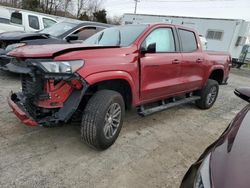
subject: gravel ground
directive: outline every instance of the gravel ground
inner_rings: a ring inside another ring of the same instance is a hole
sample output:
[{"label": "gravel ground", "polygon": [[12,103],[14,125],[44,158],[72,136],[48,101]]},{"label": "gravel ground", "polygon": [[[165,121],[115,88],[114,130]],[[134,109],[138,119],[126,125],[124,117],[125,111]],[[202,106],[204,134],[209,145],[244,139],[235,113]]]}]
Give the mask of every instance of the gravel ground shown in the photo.
[{"label": "gravel ground", "polygon": [[20,85],[17,76],[0,72],[0,187],[86,187],[95,188],[104,187],[117,188],[130,187],[128,188],[178,187],[183,176],[191,164],[195,161],[205,148],[217,138],[223,131],[235,115],[246,103],[234,96],[233,89],[240,86],[249,86],[250,80],[250,72],[246,70],[233,70],[228,85],[221,86],[218,100],[212,109],[205,111],[199,110],[193,104],[185,105],[178,107],[144,118],[139,117],[134,111],[128,112],[126,116],[124,126],[118,139],[114,145],[108,150],[101,152],[91,149],[82,143],[79,137],[79,126],[68,126],[53,128],[45,128],[37,127],[33,128],[22,125],[11,112],[6,102],[6,97],[10,90],[20,90]]}]

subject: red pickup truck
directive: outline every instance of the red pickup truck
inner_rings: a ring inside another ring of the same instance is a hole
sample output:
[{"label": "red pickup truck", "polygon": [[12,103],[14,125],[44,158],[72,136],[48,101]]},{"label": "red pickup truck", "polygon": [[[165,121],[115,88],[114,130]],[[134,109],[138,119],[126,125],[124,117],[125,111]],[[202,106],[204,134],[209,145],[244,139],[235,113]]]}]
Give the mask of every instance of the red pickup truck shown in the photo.
[{"label": "red pickup truck", "polygon": [[81,125],[81,138],[88,144],[98,149],[105,149],[111,146],[117,138],[122,126],[125,110],[133,106],[137,108],[140,115],[144,116],[178,105],[194,101],[202,109],[209,109],[216,100],[219,89],[218,85],[226,82],[229,74],[231,59],[229,54],[211,52],[207,53],[202,51],[199,36],[195,31],[181,26],[166,24],[143,24],[119,26],[106,29],[92,36],[82,44],[27,46],[19,48],[9,53],[14,59],[8,68],[15,72],[21,73],[22,91],[17,93],[11,93],[8,99],[8,103],[18,118],[24,123],[31,126],[53,126],[80,119]]}]

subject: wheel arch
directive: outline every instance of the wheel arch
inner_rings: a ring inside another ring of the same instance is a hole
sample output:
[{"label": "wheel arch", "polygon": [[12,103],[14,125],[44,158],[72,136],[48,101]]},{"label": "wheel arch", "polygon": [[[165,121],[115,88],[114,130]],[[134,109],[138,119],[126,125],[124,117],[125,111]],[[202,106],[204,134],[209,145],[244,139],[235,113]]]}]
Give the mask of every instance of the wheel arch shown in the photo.
[{"label": "wheel arch", "polygon": [[94,92],[105,89],[113,90],[118,92],[123,96],[125,104],[126,104],[126,108],[130,108],[133,104],[136,104],[137,99],[138,101],[138,96],[136,92],[136,87],[134,82],[131,76],[127,72],[119,71],[112,71],[110,72],[104,72],[93,74],[85,78],[85,79],[89,85],[89,91]]},{"label": "wheel arch", "polygon": [[220,84],[222,84],[224,80],[224,72],[223,68],[219,67],[217,67],[210,71],[210,73],[208,77],[208,79],[211,79],[216,81]]}]

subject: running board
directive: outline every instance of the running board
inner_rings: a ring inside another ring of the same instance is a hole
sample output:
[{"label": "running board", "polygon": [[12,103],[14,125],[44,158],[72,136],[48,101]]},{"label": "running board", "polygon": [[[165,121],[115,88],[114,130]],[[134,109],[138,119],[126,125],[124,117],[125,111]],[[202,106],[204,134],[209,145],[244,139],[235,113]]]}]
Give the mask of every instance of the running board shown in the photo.
[{"label": "running board", "polygon": [[190,96],[192,97],[184,98],[185,99],[175,100],[174,98],[173,102],[165,103],[164,99],[163,101],[162,99],[162,104],[160,106],[154,107],[147,109],[145,109],[143,105],[138,107],[138,113],[139,115],[145,117],[143,116],[147,116],[167,109],[170,108],[180,105],[192,102],[200,99],[202,97],[198,96]]}]

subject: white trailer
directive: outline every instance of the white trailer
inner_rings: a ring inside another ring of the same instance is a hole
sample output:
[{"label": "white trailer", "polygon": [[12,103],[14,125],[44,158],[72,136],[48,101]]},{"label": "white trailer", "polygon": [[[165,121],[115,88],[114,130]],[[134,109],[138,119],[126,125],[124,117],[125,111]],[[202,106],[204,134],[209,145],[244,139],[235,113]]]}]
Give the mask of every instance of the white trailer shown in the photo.
[{"label": "white trailer", "polygon": [[195,29],[199,32],[200,35],[205,36],[208,42],[207,45],[207,50],[229,52],[233,58],[238,59],[241,52],[243,46],[246,42],[248,35],[249,37],[250,26],[250,22],[240,19],[230,19],[208,18],[192,17],[170,16],[153,15],[137,14],[124,14],[122,20],[122,24],[131,24],[148,23],[161,22],[182,25]]}]

